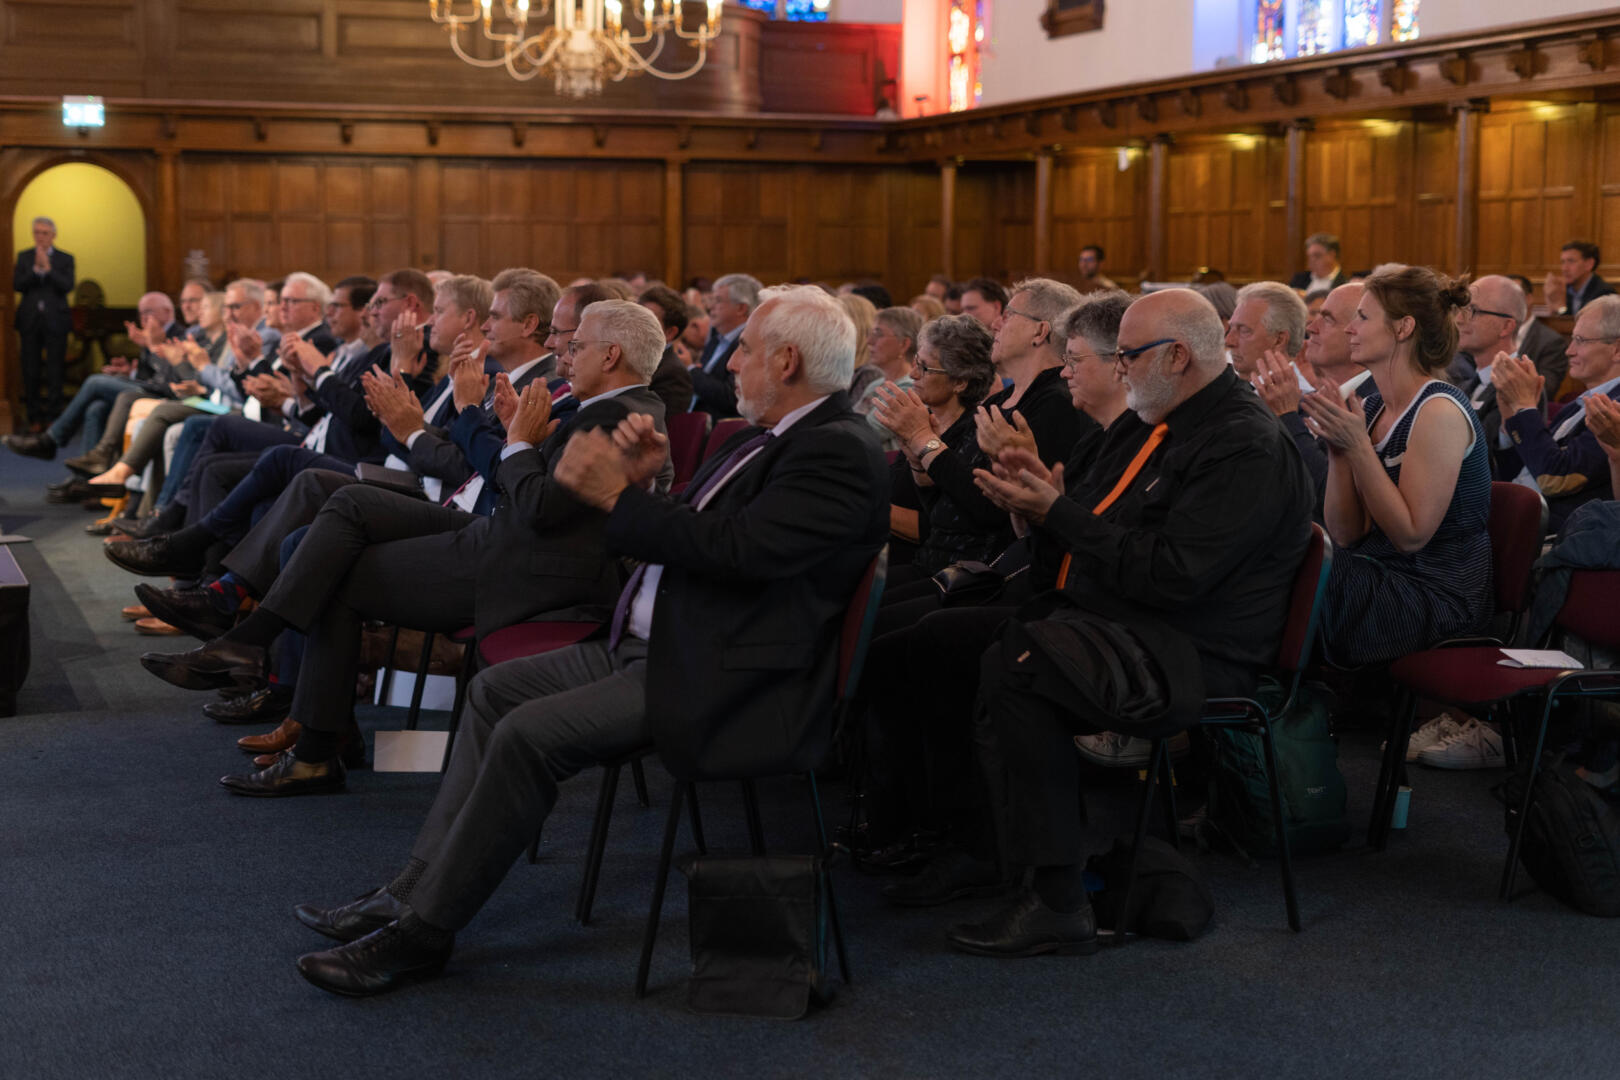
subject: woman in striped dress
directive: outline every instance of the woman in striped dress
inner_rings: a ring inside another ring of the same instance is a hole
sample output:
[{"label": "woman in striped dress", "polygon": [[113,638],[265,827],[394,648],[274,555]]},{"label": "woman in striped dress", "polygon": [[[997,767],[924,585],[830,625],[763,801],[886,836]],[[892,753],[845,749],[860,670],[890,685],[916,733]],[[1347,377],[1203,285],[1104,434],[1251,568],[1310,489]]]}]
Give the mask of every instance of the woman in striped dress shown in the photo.
[{"label": "woman in striped dress", "polygon": [[1343,666],[1378,663],[1483,629],[1492,614],[1489,461],[1485,435],[1467,398],[1441,377],[1457,350],[1453,310],[1471,302],[1466,285],[1417,266],[1385,270],[1370,277],[1350,327],[1351,359],[1368,369],[1379,390],[1364,399],[1360,416],[1334,392],[1310,394],[1301,402],[1309,425],[1329,449],[1329,468],[1324,511],[1325,525],[1336,547],[1321,618],[1327,658]]}]

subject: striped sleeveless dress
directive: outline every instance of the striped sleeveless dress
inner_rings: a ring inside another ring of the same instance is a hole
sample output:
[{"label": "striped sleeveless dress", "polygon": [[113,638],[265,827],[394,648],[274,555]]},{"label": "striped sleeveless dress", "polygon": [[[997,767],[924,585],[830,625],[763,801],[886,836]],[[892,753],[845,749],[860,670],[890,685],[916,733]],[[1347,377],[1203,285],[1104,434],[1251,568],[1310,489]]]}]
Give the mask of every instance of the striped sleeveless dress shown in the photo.
[{"label": "striped sleeveless dress", "polygon": [[[1475,436],[1462,461],[1452,499],[1438,528],[1423,550],[1413,553],[1400,552],[1376,524],[1361,541],[1335,551],[1322,612],[1324,644],[1329,660],[1344,667],[1384,662],[1451,638],[1483,631],[1493,613],[1491,546],[1488,530],[1491,481],[1487,438],[1465,394],[1450,384],[1431,379],[1376,447],[1389,480],[1398,484],[1407,441],[1420,410],[1435,397],[1446,397],[1468,418]],[[1377,391],[1364,400],[1364,416],[1369,432],[1385,406]]]}]

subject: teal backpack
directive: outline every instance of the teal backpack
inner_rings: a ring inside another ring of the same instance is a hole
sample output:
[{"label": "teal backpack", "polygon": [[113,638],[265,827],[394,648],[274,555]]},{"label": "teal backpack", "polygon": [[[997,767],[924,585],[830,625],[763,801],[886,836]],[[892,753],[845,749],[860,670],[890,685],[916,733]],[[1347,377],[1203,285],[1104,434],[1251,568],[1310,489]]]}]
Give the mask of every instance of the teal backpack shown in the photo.
[{"label": "teal backpack", "polygon": [[[1331,732],[1329,698],[1324,688],[1303,682],[1291,711],[1273,721],[1273,733],[1281,781],[1280,787],[1290,854],[1297,855],[1338,850],[1349,838],[1346,785],[1337,763],[1337,743]],[[1242,853],[1253,856],[1277,854],[1264,751],[1260,737],[1240,730],[1212,726],[1204,729],[1212,754],[1208,824]],[[1285,690],[1276,680],[1263,677],[1256,699],[1270,711],[1282,703]]]}]

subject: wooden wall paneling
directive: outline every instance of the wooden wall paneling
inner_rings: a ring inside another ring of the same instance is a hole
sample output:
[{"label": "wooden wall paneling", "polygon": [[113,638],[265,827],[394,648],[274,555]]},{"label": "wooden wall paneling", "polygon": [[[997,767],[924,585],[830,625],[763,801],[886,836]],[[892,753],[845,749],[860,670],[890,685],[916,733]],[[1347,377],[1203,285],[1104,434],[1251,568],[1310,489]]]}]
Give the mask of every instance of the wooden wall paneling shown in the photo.
[{"label": "wooden wall paneling", "polygon": [[[1408,249],[1408,259],[1417,264],[1445,268],[1450,264],[1454,242],[1457,163],[1454,125],[1448,120],[1431,121],[1425,120],[1413,124],[1415,151],[1413,169],[1412,216],[1413,222]],[[1367,266],[1351,266],[1351,269],[1371,269]]]},{"label": "wooden wall paneling", "polygon": [[1119,148],[1093,148],[1057,157],[1053,167],[1051,265],[1048,271],[1061,280],[1073,280],[1078,274],[1077,261],[1081,247],[1094,243],[1104,247],[1109,276],[1123,284],[1139,277],[1145,264],[1145,206],[1146,154],[1135,148],[1126,150],[1123,170]]},{"label": "wooden wall paneling", "polygon": [[1479,239],[1478,273],[1527,273],[1536,281],[1556,262],[1559,245],[1584,233],[1595,219],[1589,166],[1599,144],[1596,106],[1589,104],[1541,104],[1497,109],[1480,119]]},{"label": "wooden wall paneling", "polygon": [[996,276],[991,237],[993,226],[991,204],[994,197],[995,174],[992,168],[968,163],[957,170],[955,212],[953,227],[955,242],[953,254],[956,279],[962,280],[981,275]]},{"label": "wooden wall paneling", "polygon": [[808,194],[797,206],[802,210],[806,239],[801,270],[793,276],[837,282],[887,278],[887,216],[885,178],[881,169],[841,169],[798,167]]},{"label": "wooden wall paneling", "polygon": [[1266,136],[1261,143],[1264,161],[1265,203],[1262,213],[1263,241],[1262,245],[1265,276],[1286,280],[1298,269],[1303,267],[1303,252],[1290,248],[1289,154],[1290,146],[1286,136]]},{"label": "wooden wall paneling", "polygon": [[991,192],[987,256],[991,274],[1010,283],[1042,272],[1035,259],[1036,193],[1036,172],[1034,161],[1016,161],[1004,164],[994,172]]},{"label": "wooden wall paneling", "polygon": [[1342,265],[1361,269],[1377,262],[1406,259],[1406,240],[1399,230],[1403,193],[1410,190],[1406,175],[1410,163],[1403,158],[1407,125],[1388,121],[1365,121],[1314,130],[1307,138],[1306,198],[1304,211],[1305,233],[1328,232],[1340,236]]},{"label": "wooden wall paneling", "polygon": [[1167,182],[1167,278],[1187,279],[1206,266],[1222,271],[1228,278],[1244,281],[1265,275],[1264,231],[1267,205],[1267,148],[1258,136],[1218,136],[1183,141],[1170,149]]},{"label": "wooden wall paneling", "polygon": [[[1596,153],[1596,180],[1593,186],[1596,198],[1595,217],[1592,233],[1605,255],[1599,273],[1612,280],[1620,271],[1620,221],[1620,105],[1605,104],[1599,107],[1597,122],[1599,143]],[[1539,282],[1539,276],[1532,276],[1532,282]]]},{"label": "wooden wall paneling", "polygon": [[788,224],[793,192],[791,168],[782,165],[757,168],[711,163],[692,163],[686,168],[685,213],[687,275],[714,278],[729,272],[748,272],[764,281],[791,281],[788,245]]},{"label": "wooden wall paneling", "polygon": [[889,225],[886,238],[888,271],[883,280],[898,304],[923,291],[932,274],[949,271],[940,263],[942,186],[941,169],[926,165],[888,170]]}]

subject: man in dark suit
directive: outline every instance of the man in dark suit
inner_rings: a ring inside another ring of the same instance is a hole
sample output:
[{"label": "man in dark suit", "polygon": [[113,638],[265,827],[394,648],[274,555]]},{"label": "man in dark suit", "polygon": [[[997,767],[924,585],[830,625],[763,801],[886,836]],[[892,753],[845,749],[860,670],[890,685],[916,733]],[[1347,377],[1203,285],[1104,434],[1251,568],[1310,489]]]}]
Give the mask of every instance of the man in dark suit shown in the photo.
[{"label": "man in dark suit", "polygon": [[745,274],[728,274],[716,280],[709,300],[710,333],[697,362],[689,368],[694,391],[691,410],[707,412],[716,418],[734,417],[739,413],[733,375],[728,365],[752,311],[757,307],[761,284],[757,279]]},{"label": "man in dark suit", "polygon": [[[1589,303],[1602,296],[1615,294],[1615,289],[1595,272],[1601,260],[1599,245],[1584,241],[1569,241],[1560,250],[1560,268],[1547,274],[1543,287],[1543,297],[1552,314],[1576,315]],[[1549,382],[1548,392],[1555,395],[1557,387]]]},{"label": "man in dark suit", "polygon": [[665,403],[667,417],[690,411],[693,395],[692,378],[677,355],[673,346],[685,330],[689,321],[687,303],[668,286],[654,285],[640,293],[638,301],[658,317],[664,329],[666,341],[665,349],[651,383],[651,388]]},{"label": "man in dark suit", "polygon": [[1307,238],[1305,248],[1307,269],[1297,273],[1289,280],[1289,286],[1303,293],[1324,289],[1330,290],[1346,283],[1350,279],[1339,263],[1340,243],[1337,236],[1327,233],[1317,233]]},{"label": "man in dark suit", "polygon": [[[1503,419],[1493,378],[1494,365],[1499,354],[1515,355],[1519,323],[1528,313],[1522,290],[1507,277],[1488,274],[1470,283],[1471,303],[1459,313],[1457,320],[1459,355],[1448,370],[1448,377],[1469,397],[1487,437],[1492,453],[1493,474],[1498,470],[1496,452]],[[1561,382],[1569,363],[1565,355],[1554,373],[1543,372],[1546,386],[1554,387]],[[1538,408],[1545,411],[1546,395],[1541,393]],[[1499,479],[1511,480],[1513,476],[1495,476]]]},{"label": "man in dark suit", "polygon": [[53,220],[38,216],[32,223],[34,246],[19,253],[14,270],[13,288],[21,295],[17,305],[15,323],[20,339],[24,398],[23,405],[34,424],[43,424],[63,409],[62,389],[67,339],[72,320],[67,298],[75,285],[75,266],[73,256],[54,247],[56,232]]},{"label": "man in dark suit", "polygon": [[[346,741],[358,737],[351,711],[361,623],[368,618],[443,633],[474,623],[481,634],[540,615],[563,620],[601,620],[609,613],[621,581],[619,561],[609,555],[602,540],[603,517],[554,485],[551,477],[567,438],[576,431],[615,426],[633,410],[661,418],[661,405],[646,387],[662,346],[662,332],[647,311],[627,301],[605,301],[589,307],[574,343],[574,384],[580,412],[549,436],[551,395],[537,379],[515,401],[496,477],[504,498],[490,518],[367,485],[350,485],[331,496],[253,614],[229,632],[190,654],[143,656],[143,666],[179,686],[202,688],[262,683],[266,645],[287,626],[304,631],[309,639],[290,715],[302,725],[295,746],[262,772],[221,780],[233,792],[251,795],[295,795],[342,788],[345,774],[338,758]],[[481,375],[481,361],[468,356],[457,363]]]},{"label": "man in dark suit", "polygon": [[[674,774],[684,779],[813,768],[828,748],[825,722],[837,666],[837,636],[847,598],[888,532],[884,464],[876,441],[841,391],[852,375],[855,329],[836,301],[813,287],[767,290],[731,362],[742,412],[751,424],[708,462],[678,500],[660,499],[644,490],[668,445],[636,416],[614,431],[577,435],[564,453],[554,480],[606,518],[606,539],[614,549],[645,561],[620,598],[607,638],[488,669],[472,683],[452,761],[405,869],[392,884],[336,911],[301,907],[299,919],[348,945],[299,959],[300,973],[323,989],[349,994],[373,994],[443,967],[455,933],[473,917],[552,810],[560,781],[598,761],[654,742]],[[817,329],[801,336],[773,323],[778,311]]]}]

